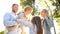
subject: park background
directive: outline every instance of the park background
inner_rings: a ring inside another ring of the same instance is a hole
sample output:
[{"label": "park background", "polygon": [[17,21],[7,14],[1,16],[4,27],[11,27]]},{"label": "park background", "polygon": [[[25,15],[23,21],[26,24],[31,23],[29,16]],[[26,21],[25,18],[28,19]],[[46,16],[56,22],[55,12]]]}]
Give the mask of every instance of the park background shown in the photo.
[{"label": "park background", "polygon": [[55,20],[57,22],[54,22],[56,29],[56,33],[59,34],[60,34],[60,0],[0,0],[0,34],[4,34],[5,30],[5,28],[3,24],[3,17],[5,13],[11,11],[11,8],[12,4],[16,3],[17,4],[19,5],[19,11],[23,10],[23,8],[27,5],[31,6],[33,8],[33,12],[32,15],[37,16],[35,15],[39,15],[39,13],[42,9],[46,9],[49,10],[49,16]]}]

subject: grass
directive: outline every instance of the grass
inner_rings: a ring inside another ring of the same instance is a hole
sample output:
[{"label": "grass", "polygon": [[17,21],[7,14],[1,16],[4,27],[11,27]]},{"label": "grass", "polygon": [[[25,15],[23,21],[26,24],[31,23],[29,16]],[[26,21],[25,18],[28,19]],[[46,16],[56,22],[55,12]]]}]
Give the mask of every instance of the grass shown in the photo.
[{"label": "grass", "polygon": [[1,31],[3,32],[0,32],[0,34],[4,34],[5,31]]}]

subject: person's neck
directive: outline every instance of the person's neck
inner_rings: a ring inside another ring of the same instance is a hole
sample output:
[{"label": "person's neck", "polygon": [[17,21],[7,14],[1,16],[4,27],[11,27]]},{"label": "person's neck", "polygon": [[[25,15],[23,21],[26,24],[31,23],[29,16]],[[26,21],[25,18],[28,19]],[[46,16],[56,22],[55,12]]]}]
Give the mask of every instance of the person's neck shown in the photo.
[{"label": "person's neck", "polygon": [[16,16],[16,12],[12,12],[15,14]]},{"label": "person's neck", "polygon": [[31,14],[26,14],[26,17],[30,17]]},{"label": "person's neck", "polygon": [[18,12],[13,10],[11,11],[16,14]]},{"label": "person's neck", "polygon": [[28,14],[25,12],[26,17],[30,15],[31,14]]},{"label": "person's neck", "polygon": [[40,15],[40,18],[43,20],[46,18]]}]

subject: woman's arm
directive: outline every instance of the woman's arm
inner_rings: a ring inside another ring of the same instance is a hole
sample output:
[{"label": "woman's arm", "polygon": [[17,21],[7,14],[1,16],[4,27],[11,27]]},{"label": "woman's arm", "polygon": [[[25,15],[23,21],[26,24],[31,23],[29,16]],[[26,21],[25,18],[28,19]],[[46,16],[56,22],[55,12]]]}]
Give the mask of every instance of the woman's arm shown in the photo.
[{"label": "woman's arm", "polygon": [[22,19],[18,19],[17,22],[21,23],[31,28],[33,28],[33,24],[30,22],[28,22]]}]

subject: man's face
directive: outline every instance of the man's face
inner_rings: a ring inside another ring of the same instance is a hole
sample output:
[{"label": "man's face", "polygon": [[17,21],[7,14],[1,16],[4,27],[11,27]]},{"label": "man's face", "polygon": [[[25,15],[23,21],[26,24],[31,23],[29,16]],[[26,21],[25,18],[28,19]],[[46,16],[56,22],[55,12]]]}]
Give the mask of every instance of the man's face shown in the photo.
[{"label": "man's face", "polygon": [[19,6],[15,5],[12,7],[12,11],[13,9],[16,13],[18,11],[18,7]]},{"label": "man's face", "polygon": [[45,11],[43,11],[40,13],[42,17],[45,17],[46,15]]}]

